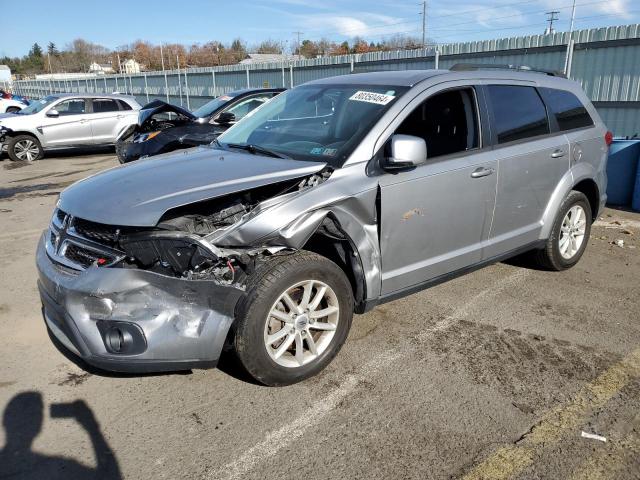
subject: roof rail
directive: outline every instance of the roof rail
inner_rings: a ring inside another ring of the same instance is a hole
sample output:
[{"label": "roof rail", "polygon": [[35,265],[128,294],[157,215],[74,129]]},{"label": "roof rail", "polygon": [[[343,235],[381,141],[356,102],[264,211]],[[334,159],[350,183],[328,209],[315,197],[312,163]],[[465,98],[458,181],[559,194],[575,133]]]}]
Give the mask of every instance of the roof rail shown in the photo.
[{"label": "roof rail", "polygon": [[548,70],[533,68],[528,66],[492,64],[477,64],[457,63],[448,70],[453,71],[464,71],[487,70],[491,70],[495,69],[500,70],[510,70],[524,72],[540,73],[551,76],[567,78],[563,72],[559,71]]}]

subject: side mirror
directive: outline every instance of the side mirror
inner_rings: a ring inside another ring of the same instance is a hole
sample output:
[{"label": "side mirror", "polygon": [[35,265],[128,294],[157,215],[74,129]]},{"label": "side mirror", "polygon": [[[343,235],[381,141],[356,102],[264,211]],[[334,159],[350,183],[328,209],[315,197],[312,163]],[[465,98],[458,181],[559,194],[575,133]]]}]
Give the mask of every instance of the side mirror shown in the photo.
[{"label": "side mirror", "polygon": [[217,117],[216,122],[224,125],[234,123],[236,120],[235,114],[231,112],[223,112]]},{"label": "side mirror", "polygon": [[427,148],[425,140],[419,137],[407,135],[398,134],[391,137],[391,155],[385,158],[383,164],[383,168],[390,170],[403,170],[410,169],[425,163],[427,158]]},{"label": "side mirror", "polygon": [[46,114],[47,117],[56,118],[60,117],[59,116],[59,112],[55,109],[50,109]]}]

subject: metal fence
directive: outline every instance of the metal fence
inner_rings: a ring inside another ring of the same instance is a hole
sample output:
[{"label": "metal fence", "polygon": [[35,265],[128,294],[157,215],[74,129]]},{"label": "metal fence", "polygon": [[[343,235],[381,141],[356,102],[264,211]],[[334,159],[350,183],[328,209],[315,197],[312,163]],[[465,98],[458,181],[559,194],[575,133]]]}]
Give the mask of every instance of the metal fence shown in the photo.
[{"label": "metal fence", "polygon": [[71,92],[110,93],[114,91],[134,95],[141,104],[158,98],[193,110],[216,96],[242,88],[269,87],[292,87],[308,81],[332,76],[371,71],[446,68],[460,62],[528,65],[535,68],[563,70],[567,60],[570,77],[581,84],[598,109],[603,119],[617,136],[629,136],[640,132],[640,24],[622,26],[574,31],[570,36],[567,32],[442,45],[436,48],[389,52],[378,52],[311,59],[282,63],[241,65],[148,72],[137,74],[105,75],[77,78],[56,78],[18,81],[13,84],[15,92],[36,98],[53,93]]}]

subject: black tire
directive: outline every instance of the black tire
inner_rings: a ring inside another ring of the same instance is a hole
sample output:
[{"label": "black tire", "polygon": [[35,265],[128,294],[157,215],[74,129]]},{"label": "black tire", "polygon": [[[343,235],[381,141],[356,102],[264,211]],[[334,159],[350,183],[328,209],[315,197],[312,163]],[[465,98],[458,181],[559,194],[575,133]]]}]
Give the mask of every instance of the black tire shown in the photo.
[{"label": "black tire", "polygon": [[[571,191],[560,206],[552,227],[550,236],[547,240],[546,244],[544,248],[535,252],[534,259],[537,264],[541,267],[550,270],[561,271],[573,267],[581,258],[587,246],[589,239],[592,221],[592,213],[591,206],[587,198],[583,193],[576,191]],[[570,258],[566,258],[561,254],[560,247],[561,230],[565,217],[569,211],[573,206],[581,206],[584,212],[586,223],[584,237],[582,243],[576,253]]]},{"label": "black tire", "polygon": [[124,164],[128,162],[124,154],[125,151],[130,142],[128,141],[118,141],[115,146],[115,150],[118,160],[120,164]]},{"label": "black tire", "polygon": [[[293,254],[273,257],[258,268],[250,277],[247,287],[247,294],[237,309],[233,335],[233,344],[236,355],[245,369],[256,381],[269,386],[283,386],[302,381],[318,373],[328,365],[338,352],[346,339],[350,328],[354,310],[352,289],[349,281],[341,268],[326,258],[310,252],[302,251]],[[322,281],[336,293],[339,309],[337,326],[333,337],[327,347],[316,358],[301,366],[289,367],[278,364],[269,354],[264,340],[265,328],[269,312],[274,304],[287,289],[306,280]]]},{"label": "black tire", "polygon": [[[10,137],[7,143],[7,152],[11,160],[16,161],[25,161],[27,162],[39,160],[43,157],[44,153],[43,149],[39,141],[36,137],[29,135],[19,135],[14,137]],[[20,146],[24,142],[31,142],[35,152],[30,160],[28,157],[20,158],[16,152],[16,148]]]},{"label": "black tire", "polygon": [[6,113],[16,113],[20,111],[21,109],[18,107],[9,107],[6,109]]}]

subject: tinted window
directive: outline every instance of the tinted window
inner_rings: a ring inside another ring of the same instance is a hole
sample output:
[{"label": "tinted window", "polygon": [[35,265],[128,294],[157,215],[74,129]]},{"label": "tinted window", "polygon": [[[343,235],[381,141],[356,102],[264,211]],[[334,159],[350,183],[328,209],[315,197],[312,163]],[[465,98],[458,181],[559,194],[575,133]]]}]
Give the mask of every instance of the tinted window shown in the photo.
[{"label": "tinted window", "polygon": [[120,100],[118,100],[118,102],[121,108],[121,110],[132,110],[132,108],[127,102]]},{"label": "tinted window", "polygon": [[96,113],[111,112],[118,111],[119,108],[115,100],[109,99],[93,99],[93,112]]},{"label": "tinted window", "polygon": [[64,100],[53,107],[62,116],[80,114],[85,114],[85,100],[81,99]]},{"label": "tinted window", "polygon": [[593,121],[585,107],[573,93],[561,90],[546,88],[541,88],[540,90],[551,113],[553,113],[561,131],[587,127],[595,125]]},{"label": "tinted window", "polygon": [[474,92],[470,89],[443,92],[429,98],[414,110],[402,123],[395,133],[415,136],[423,138],[427,145],[427,157],[432,158],[471,150],[479,146],[479,136]]},{"label": "tinted window", "polygon": [[492,85],[488,87],[489,93],[489,100],[493,110],[495,123],[494,128],[497,134],[498,143],[505,143],[517,140],[529,138],[549,133],[549,128],[546,109],[537,91],[533,87]]}]

